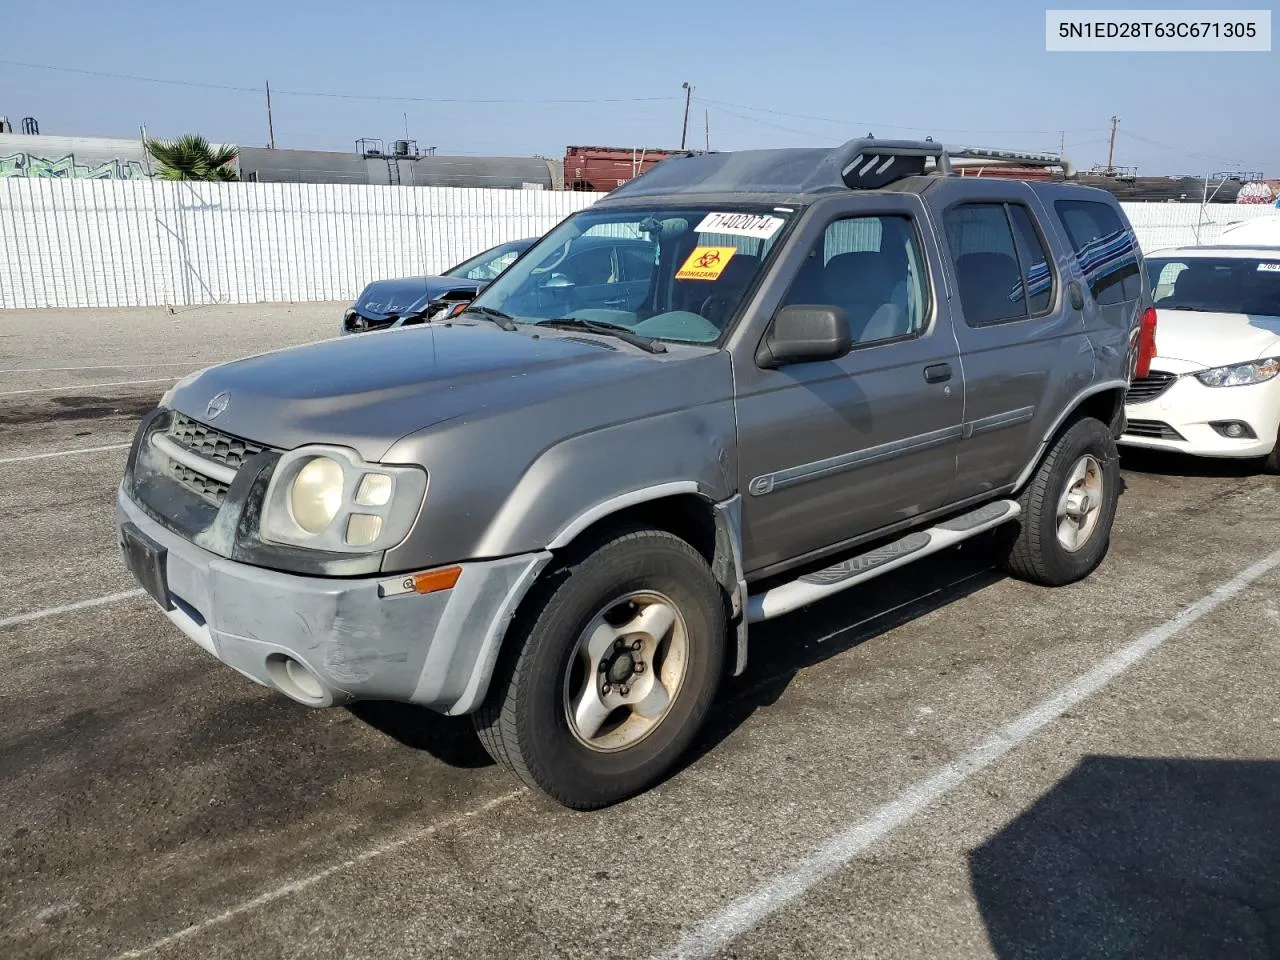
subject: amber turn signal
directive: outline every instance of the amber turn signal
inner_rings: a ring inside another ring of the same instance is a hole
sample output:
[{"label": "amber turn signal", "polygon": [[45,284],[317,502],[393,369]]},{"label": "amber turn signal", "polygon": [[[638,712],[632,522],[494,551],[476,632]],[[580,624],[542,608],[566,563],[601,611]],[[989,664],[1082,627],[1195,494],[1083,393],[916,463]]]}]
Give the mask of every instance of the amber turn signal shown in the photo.
[{"label": "amber turn signal", "polygon": [[459,566],[455,566],[413,575],[411,579],[413,584],[413,591],[420,594],[424,594],[451,589],[455,586],[463,569]]}]

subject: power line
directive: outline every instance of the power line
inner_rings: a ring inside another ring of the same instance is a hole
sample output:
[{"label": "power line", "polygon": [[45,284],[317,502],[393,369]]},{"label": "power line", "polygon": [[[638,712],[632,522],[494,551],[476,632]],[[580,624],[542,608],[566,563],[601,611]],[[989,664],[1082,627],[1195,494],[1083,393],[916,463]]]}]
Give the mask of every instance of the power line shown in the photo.
[{"label": "power line", "polygon": [[1191,158],[1212,160],[1225,163],[1242,164],[1249,164],[1264,168],[1263,164],[1237,157],[1231,158],[1210,154],[1185,151],[1171,145],[1135,133],[1131,130],[1125,129],[1118,131],[1126,136],[1135,139],[1148,145],[1158,147],[1180,156]]},{"label": "power line", "polygon": [[[657,102],[678,99],[672,96],[613,98],[555,98],[533,99],[497,98],[452,98],[341,93],[320,91],[275,89],[274,96],[290,96],[371,101],[476,104],[583,104]],[[207,82],[144,76],[0,59],[0,65],[43,70],[103,78],[257,94],[261,92],[259,88]]]},{"label": "power line", "polygon": [[877,127],[924,132],[972,133],[979,134],[1050,134],[1059,131],[1049,130],[988,130],[961,128],[951,128],[932,126],[924,127],[859,120],[840,119],[782,111],[742,104],[699,97],[699,101],[705,104],[722,107],[729,107],[796,119],[803,119],[837,124],[853,128],[873,128]]},{"label": "power line", "polygon": [[[797,129],[735,112],[721,106],[711,105],[709,109],[716,109],[720,113],[743,120],[786,132],[833,142],[840,142],[840,138],[836,138],[826,134],[821,134],[810,131]],[[705,105],[714,103],[700,98],[699,102]]]}]

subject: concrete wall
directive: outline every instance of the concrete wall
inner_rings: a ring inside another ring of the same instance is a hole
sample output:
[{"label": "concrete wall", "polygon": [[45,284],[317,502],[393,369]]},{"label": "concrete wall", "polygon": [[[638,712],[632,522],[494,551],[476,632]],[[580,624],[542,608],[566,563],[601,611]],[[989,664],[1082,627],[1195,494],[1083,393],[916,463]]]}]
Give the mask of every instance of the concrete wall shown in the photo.
[{"label": "concrete wall", "polygon": [[[352,299],[372,279],[438,272],[496,243],[543,234],[570,213],[594,203],[601,194],[528,190],[259,183],[200,184],[153,181],[72,180],[0,178],[0,308],[182,305]],[[1225,223],[1279,214],[1267,206],[1124,204],[1145,249],[1218,238]]]}]

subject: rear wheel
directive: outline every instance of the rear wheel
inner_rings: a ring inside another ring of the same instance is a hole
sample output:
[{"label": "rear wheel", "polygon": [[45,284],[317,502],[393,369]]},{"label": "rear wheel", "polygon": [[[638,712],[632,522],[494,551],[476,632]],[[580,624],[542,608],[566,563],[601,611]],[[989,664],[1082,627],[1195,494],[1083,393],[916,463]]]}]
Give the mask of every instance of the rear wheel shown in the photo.
[{"label": "rear wheel", "polygon": [[476,729],[489,754],[525,782],[571,808],[592,809],[612,804],[652,785],[669,771],[701,727],[716,692],[724,659],[727,624],[723,595],[704,558],[685,542],[664,531],[641,529],[612,536],[577,560],[565,563],[543,579],[509,637],[484,706],[473,716]]},{"label": "rear wheel", "polygon": [[1020,579],[1051,586],[1063,585],[1080,580],[1095,570],[1107,553],[1120,487],[1118,455],[1110,428],[1094,418],[1084,418],[1076,422],[1059,437],[1020,497],[1022,513],[1017,523],[1019,528],[1005,561],[1006,568]]}]

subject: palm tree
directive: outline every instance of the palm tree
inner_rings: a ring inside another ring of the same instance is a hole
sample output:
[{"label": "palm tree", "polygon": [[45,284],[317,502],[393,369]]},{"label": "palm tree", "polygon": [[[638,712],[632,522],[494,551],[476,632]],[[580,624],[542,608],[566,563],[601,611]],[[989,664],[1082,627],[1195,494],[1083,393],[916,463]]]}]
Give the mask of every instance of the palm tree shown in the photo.
[{"label": "palm tree", "polygon": [[233,163],[238,159],[238,149],[233,146],[212,147],[204,137],[188,133],[172,141],[150,139],[146,140],[146,148],[159,164],[158,174],[161,178],[171,180],[230,181],[238,179]]}]

